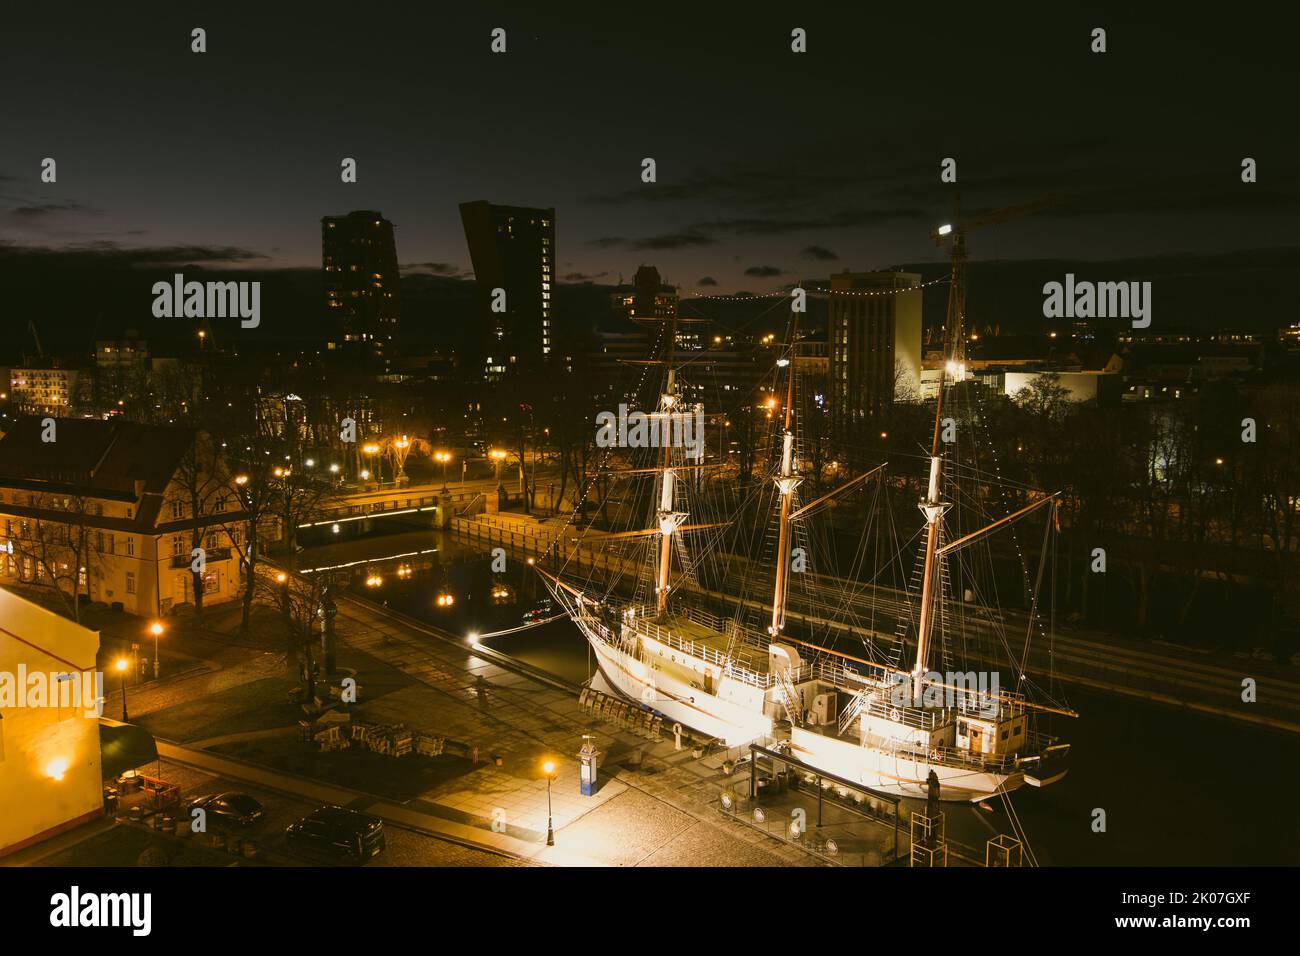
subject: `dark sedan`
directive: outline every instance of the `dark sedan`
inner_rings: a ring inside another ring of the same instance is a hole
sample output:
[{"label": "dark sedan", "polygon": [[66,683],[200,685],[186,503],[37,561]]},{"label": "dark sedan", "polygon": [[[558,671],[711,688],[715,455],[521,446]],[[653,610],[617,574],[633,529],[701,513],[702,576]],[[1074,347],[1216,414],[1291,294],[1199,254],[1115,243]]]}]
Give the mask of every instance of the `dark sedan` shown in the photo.
[{"label": "dark sedan", "polygon": [[286,840],[290,849],[300,854],[327,856],[359,863],[379,855],[385,849],[385,835],[382,820],[345,808],[334,806],[324,806],[286,828]]},{"label": "dark sedan", "polygon": [[218,794],[196,797],[186,802],[186,815],[193,819],[193,809],[203,809],[210,827],[213,823],[244,828],[251,826],[264,816],[264,809],[260,802],[247,794],[238,792],[226,792]]}]

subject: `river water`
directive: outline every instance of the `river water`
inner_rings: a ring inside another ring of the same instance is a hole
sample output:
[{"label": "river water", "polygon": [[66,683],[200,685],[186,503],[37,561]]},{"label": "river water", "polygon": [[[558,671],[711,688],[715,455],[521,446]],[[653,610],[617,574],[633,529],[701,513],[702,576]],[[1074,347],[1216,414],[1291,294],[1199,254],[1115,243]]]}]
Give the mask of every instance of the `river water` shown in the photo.
[{"label": "river water", "polygon": [[[1300,827],[1287,807],[1300,785],[1300,737],[1122,696],[1071,691],[1068,703],[1082,715],[1079,719],[1058,718],[1052,731],[1072,743],[1072,767],[1065,780],[1042,790],[1025,787],[1010,796],[1010,804],[1040,865],[1294,865],[1300,862]],[[591,656],[578,629],[565,619],[520,630],[523,615],[548,595],[536,573],[522,561],[509,560],[505,574],[493,574],[489,556],[440,532],[422,531],[376,536],[305,549],[300,556],[300,568],[331,567],[348,581],[351,592],[458,635],[472,635],[493,649],[578,684],[591,674]],[[948,834],[969,846],[982,847],[988,837],[1011,829],[1010,814],[997,800],[992,811],[946,804]]]}]

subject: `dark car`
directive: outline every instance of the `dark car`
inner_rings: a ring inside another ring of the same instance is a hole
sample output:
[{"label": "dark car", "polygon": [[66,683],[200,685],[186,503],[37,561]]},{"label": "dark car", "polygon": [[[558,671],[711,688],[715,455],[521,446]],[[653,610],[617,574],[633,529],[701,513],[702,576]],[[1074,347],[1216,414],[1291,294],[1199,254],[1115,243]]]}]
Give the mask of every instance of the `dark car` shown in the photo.
[{"label": "dark car", "polygon": [[382,820],[338,806],[326,806],[318,809],[308,816],[290,825],[286,830],[286,839],[290,849],[301,854],[315,854],[359,862],[363,862],[378,855],[385,849],[385,835]]},{"label": "dark car", "polygon": [[249,827],[263,817],[264,809],[260,802],[247,794],[238,792],[225,792],[220,794],[200,796],[186,802],[186,815],[193,819],[193,809],[203,809],[209,826],[216,824],[239,827]]}]

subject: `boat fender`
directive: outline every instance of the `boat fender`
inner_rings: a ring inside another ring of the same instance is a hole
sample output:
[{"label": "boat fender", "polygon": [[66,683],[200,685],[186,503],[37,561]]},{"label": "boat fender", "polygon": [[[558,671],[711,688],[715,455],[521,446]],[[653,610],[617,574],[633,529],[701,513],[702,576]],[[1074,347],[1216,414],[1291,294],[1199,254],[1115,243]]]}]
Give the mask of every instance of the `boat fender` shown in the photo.
[{"label": "boat fender", "polygon": [[890,710],[890,721],[897,721],[899,718],[899,712],[896,708]]}]

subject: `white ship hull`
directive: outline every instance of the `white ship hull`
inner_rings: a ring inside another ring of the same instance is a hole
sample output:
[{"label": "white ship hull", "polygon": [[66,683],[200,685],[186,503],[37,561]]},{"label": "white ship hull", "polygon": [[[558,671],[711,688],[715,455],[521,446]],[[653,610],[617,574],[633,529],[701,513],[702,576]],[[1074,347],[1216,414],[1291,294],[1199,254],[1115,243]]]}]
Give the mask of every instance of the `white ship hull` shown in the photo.
[{"label": "white ship hull", "polygon": [[[651,671],[640,661],[600,639],[587,635],[601,674],[612,689],[630,701],[646,706],[663,715],[666,720],[723,741],[730,748],[769,738],[773,729],[772,719],[762,713],[761,692],[754,688],[737,688],[733,679],[723,676],[716,694],[709,693],[662,671]],[[757,706],[746,700],[748,690],[758,694]],[[741,697],[740,702],[723,699],[728,692]]]},{"label": "white ship hull", "polygon": [[998,773],[974,767],[963,767],[917,759],[903,754],[822,735],[803,727],[793,727],[791,739],[791,756],[844,779],[862,784],[872,789],[905,797],[925,798],[927,794],[926,782],[932,769],[939,779],[941,800],[960,802],[976,802],[1017,789],[1024,784],[1024,772]]}]

